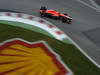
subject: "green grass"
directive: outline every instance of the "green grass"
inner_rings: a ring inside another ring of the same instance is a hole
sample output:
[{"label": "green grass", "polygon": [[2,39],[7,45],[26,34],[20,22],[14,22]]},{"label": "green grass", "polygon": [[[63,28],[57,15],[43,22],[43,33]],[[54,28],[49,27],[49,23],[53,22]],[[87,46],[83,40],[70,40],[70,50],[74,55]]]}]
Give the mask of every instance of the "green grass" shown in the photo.
[{"label": "green grass", "polygon": [[2,42],[9,39],[14,38],[20,38],[28,41],[35,42],[33,41],[43,40],[47,42],[53,50],[61,56],[61,58],[65,64],[67,64],[69,68],[73,71],[74,75],[100,75],[100,69],[99,69],[86,58],[74,45],[70,44],[66,44],[60,41],[50,37],[37,32],[22,28],[14,26],[12,26],[4,24],[0,24],[0,42]]},{"label": "green grass", "polygon": [[[31,25],[19,22],[8,21],[0,20],[0,23],[7,24],[12,25],[10,26],[15,26],[27,29],[33,31],[41,33],[50,37],[54,37],[55,39],[55,37],[46,31],[38,27]],[[63,39],[62,42],[70,44],[72,43],[67,39]]]},{"label": "green grass", "polygon": [[8,21],[0,20],[0,23],[7,24],[12,25],[10,26],[15,26],[23,28],[28,29],[32,31],[34,31],[47,35],[51,37],[53,37],[51,34],[44,30],[38,27],[31,25],[19,22]]}]

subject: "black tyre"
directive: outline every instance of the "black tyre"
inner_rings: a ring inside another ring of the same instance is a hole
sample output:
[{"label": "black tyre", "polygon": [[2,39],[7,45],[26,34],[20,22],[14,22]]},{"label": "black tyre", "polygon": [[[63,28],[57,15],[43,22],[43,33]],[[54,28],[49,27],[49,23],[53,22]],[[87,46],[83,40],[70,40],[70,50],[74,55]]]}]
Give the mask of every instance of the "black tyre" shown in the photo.
[{"label": "black tyre", "polygon": [[72,23],[72,20],[68,19],[67,18],[67,23],[70,24]]},{"label": "black tyre", "polygon": [[48,9],[44,6],[41,6],[40,10],[46,10]]},{"label": "black tyre", "polygon": [[67,16],[69,14],[65,13],[63,14]]},{"label": "black tyre", "polygon": [[72,20],[65,18],[64,19],[63,17],[62,22],[65,23],[71,24],[72,22]]},{"label": "black tyre", "polygon": [[40,17],[46,17],[46,14],[44,13],[40,13]]},{"label": "black tyre", "polygon": [[41,9],[40,16],[42,17],[46,17],[46,13],[44,12],[48,9],[44,6],[41,6],[40,11]]},{"label": "black tyre", "polygon": [[67,22],[67,19],[66,18],[62,18],[62,22],[65,23]]}]

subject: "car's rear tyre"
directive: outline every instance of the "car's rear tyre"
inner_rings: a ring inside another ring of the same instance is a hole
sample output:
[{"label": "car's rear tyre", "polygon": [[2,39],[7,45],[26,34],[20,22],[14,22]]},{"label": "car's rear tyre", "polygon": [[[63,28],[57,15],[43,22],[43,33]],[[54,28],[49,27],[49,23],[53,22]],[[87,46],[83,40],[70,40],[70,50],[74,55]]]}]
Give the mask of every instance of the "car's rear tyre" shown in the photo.
[{"label": "car's rear tyre", "polygon": [[40,17],[46,17],[45,13],[40,13]]},{"label": "car's rear tyre", "polygon": [[46,17],[46,13],[44,12],[48,9],[44,6],[41,6],[40,11],[40,16],[42,17]]},{"label": "car's rear tyre", "polygon": [[46,6],[41,6],[40,10],[47,10]]}]

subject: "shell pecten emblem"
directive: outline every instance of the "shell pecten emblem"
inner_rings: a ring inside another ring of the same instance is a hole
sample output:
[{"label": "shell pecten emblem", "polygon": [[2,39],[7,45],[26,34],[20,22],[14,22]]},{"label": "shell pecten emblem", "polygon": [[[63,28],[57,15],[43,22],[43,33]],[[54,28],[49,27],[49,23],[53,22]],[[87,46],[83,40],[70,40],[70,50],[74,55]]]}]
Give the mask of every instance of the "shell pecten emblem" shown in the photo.
[{"label": "shell pecten emblem", "polygon": [[47,45],[42,42],[32,43],[27,42],[22,40],[13,40],[2,44],[1,46],[0,44],[0,75],[67,75],[68,71],[64,66],[57,58],[54,52],[51,51],[53,50],[49,50],[52,48],[48,48]]}]

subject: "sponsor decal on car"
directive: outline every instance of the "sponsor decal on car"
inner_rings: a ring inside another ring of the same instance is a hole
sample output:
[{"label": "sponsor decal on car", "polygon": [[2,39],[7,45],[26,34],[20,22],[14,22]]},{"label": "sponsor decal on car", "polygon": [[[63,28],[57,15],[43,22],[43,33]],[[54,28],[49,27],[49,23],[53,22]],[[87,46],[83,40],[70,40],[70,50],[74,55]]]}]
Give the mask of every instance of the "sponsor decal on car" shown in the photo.
[{"label": "sponsor decal on car", "polygon": [[69,73],[69,71],[67,67],[60,59],[60,58],[57,53],[55,53],[45,41],[31,42],[26,41],[21,39],[15,39],[11,40],[8,40],[0,45],[0,75],[68,75]]}]

